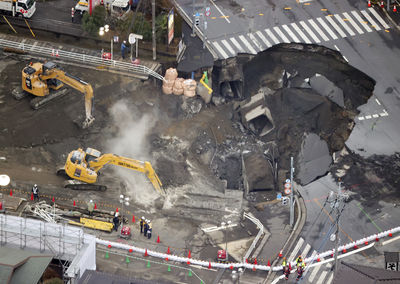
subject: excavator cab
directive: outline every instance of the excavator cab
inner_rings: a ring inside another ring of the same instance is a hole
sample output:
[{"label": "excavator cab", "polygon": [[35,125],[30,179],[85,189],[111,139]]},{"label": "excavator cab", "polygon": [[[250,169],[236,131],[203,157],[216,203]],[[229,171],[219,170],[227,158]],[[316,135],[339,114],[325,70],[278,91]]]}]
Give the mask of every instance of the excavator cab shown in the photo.
[{"label": "excavator cab", "polygon": [[91,161],[96,159],[100,157],[101,156],[101,152],[95,149],[91,148],[87,148],[85,152],[85,160],[88,164]]}]

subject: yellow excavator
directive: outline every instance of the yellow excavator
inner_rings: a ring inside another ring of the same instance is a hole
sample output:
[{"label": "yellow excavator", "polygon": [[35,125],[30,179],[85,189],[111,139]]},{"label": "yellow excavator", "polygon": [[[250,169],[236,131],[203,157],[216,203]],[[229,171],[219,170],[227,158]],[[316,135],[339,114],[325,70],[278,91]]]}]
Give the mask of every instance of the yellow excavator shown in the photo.
[{"label": "yellow excavator", "polygon": [[85,152],[80,148],[69,153],[64,168],[58,170],[56,175],[63,175],[69,177],[70,179],[65,185],[66,188],[70,188],[76,190],[98,190],[102,191],[106,190],[106,186],[94,184],[97,180],[99,174],[99,170],[103,168],[106,165],[110,164],[119,166],[144,173],[152,183],[157,192],[164,194],[162,187],[162,183],[149,162],[144,162],[112,154],[101,154],[101,152],[92,148],[87,148]]},{"label": "yellow excavator", "polygon": [[85,82],[78,78],[69,74],[62,70],[53,62],[47,62],[43,64],[39,62],[31,63],[22,70],[22,90],[14,90],[12,93],[15,99],[20,100],[30,94],[34,95],[36,97],[30,101],[32,109],[38,109],[52,100],[67,94],[68,90],[67,88],[62,88],[65,84],[77,90],[85,95],[85,111],[86,117],[83,123],[82,127],[85,128],[89,127],[94,121],[94,117],[92,116],[93,106],[93,91],[92,87],[89,83]]}]

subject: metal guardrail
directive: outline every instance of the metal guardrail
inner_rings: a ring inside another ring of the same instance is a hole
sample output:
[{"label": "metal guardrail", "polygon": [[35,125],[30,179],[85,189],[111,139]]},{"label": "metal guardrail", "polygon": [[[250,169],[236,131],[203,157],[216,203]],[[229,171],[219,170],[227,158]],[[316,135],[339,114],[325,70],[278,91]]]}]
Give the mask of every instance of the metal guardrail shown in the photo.
[{"label": "metal guardrail", "polygon": [[264,227],[263,225],[253,214],[244,212],[243,216],[253,222],[259,229],[259,231],[243,258],[243,262],[245,262],[246,259],[248,259],[252,251],[255,249],[256,245],[261,237],[264,233]]},{"label": "metal guardrail", "polygon": [[131,63],[121,61],[104,59],[100,57],[78,53],[55,49],[54,48],[44,47],[33,44],[28,44],[4,39],[0,39],[0,47],[13,49],[28,53],[41,55],[46,57],[53,56],[58,59],[62,59],[66,61],[73,61],[79,63],[96,67],[100,66],[107,67],[112,70],[118,71],[129,72],[140,74],[149,75],[160,80],[164,80],[164,77],[146,66],[133,64]]}]

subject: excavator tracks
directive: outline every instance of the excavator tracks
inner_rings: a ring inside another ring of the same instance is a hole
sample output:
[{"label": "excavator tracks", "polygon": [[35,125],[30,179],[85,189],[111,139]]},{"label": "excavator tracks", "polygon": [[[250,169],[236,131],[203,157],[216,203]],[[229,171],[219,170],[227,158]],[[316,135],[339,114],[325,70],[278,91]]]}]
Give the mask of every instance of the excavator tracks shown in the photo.
[{"label": "excavator tracks", "polygon": [[19,101],[20,100],[26,97],[27,95],[28,97],[28,93],[24,91],[23,91],[21,87],[18,87],[12,90],[12,95],[15,99]]},{"label": "excavator tracks", "polygon": [[69,179],[64,183],[64,187],[67,188],[74,190],[79,190],[98,191],[104,191],[108,188],[107,187],[103,185],[85,183],[77,180],[70,179],[68,178],[70,178],[66,173],[64,168],[61,168],[57,170],[57,174],[58,176],[62,176]]},{"label": "excavator tracks", "polygon": [[30,103],[31,107],[36,110],[42,107],[51,101],[57,98],[59,98],[67,94],[69,89],[65,88],[54,92],[44,97],[37,97],[31,100]]}]

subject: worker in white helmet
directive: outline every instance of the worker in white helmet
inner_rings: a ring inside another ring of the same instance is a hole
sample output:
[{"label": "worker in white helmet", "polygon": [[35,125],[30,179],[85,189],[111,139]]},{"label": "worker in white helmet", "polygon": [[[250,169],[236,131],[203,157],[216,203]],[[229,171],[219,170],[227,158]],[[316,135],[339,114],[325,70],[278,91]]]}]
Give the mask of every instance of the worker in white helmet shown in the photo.
[{"label": "worker in white helmet", "polygon": [[140,220],[140,233],[143,233],[143,229],[145,221],[145,217],[143,215]]}]

